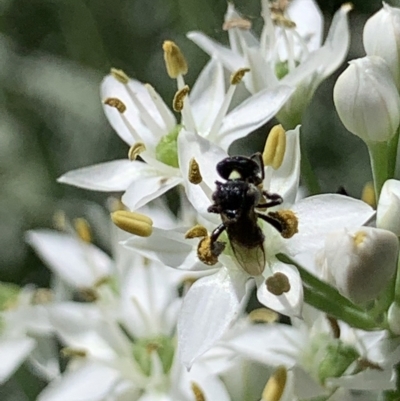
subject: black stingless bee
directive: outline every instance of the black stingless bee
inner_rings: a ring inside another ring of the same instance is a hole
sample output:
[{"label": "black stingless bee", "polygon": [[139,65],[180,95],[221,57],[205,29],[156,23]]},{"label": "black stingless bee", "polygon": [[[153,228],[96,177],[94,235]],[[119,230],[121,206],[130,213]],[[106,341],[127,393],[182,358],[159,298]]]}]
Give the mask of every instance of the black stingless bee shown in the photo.
[{"label": "black stingless bee", "polygon": [[257,153],[250,157],[238,156],[227,157],[217,164],[216,168],[219,175],[227,182],[216,181],[217,188],[212,196],[213,204],[208,208],[208,212],[220,214],[222,222],[212,233],[210,237],[210,248],[214,255],[218,257],[224,248],[224,243],[217,241],[220,235],[226,230],[232,249],[241,267],[249,274],[255,276],[262,273],[265,266],[264,235],[257,222],[259,218],[269,223],[279,231],[283,232],[282,222],[271,214],[263,214],[256,209],[264,209],[276,206],[284,202],[279,194],[272,194],[262,189],[262,184],[264,177],[264,166],[261,154]]}]

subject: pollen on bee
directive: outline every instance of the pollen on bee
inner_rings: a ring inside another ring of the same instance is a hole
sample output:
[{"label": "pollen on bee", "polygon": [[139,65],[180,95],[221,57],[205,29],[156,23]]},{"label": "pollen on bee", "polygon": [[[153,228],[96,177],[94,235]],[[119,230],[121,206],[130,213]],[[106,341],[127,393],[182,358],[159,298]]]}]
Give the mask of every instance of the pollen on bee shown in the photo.
[{"label": "pollen on bee", "polygon": [[298,221],[297,217],[293,211],[289,210],[278,210],[280,211],[272,212],[268,213],[268,215],[276,220],[281,224],[282,228],[281,234],[283,238],[288,239],[295,235],[298,231]]},{"label": "pollen on bee", "polygon": [[211,237],[207,236],[200,241],[198,245],[197,253],[199,260],[203,262],[204,264],[212,266],[218,263],[218,256],[221,254],[225,247],[225,244],[221,242],[212,242]]}]

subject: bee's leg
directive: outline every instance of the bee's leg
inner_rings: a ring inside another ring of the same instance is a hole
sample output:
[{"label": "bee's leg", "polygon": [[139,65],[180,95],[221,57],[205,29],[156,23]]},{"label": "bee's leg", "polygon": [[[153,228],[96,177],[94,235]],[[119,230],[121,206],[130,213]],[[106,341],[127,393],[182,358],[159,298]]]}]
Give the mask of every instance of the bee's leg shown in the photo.
[{"label": "bee's leg", "polygon": [[261,177],[262,181],[263,181],[265,177],[264,164],[261,152],[257,152],[251,156],[250,159],[258,159],[258,163],[260,167],[261,173]]},{"label": "bee's leg", "polygon": [[223,251],[225,247],[225,243],[218,241],[217,240],[222,233],[226,230],[226,227],[224,223],[221,223],[219,226],[214,229],[210,236],[210,246],[211,250],[214,255],[215,256],[219,256]]},{"label": "bee's leg", "polygon": [[271,225],[278,231],[281,233],[283,232],[283,228],[281,222],[278,220],[268,215],[264,215],[259,213],[256,213],[257,217],[265,221]]},{"label": "bee's leg", "polygon": [[268,200],[270,201],[262,204],[259,204],[255,207],[260,208],[268,208],[276,206],[282,204],[283,200],[283,198],[278,194],[272,194],[267,191],[263,190],[265,191],[262,191],[263,196]]}]

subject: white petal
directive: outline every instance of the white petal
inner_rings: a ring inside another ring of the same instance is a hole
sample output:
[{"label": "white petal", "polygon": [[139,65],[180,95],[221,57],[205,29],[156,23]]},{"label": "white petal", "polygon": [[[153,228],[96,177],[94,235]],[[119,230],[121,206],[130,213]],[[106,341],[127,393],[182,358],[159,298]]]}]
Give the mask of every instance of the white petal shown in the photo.
[{"label": "white petal", "polygon": [[182,182],[181,177],[167,176],[163,176],[155,170],[149,168],[148,171],[151,175],[146,175],[139,177],[133,182],[132,182],[122,198],[122,202],[131,210],[135,210],[143,206],[150,201],[155,199]]},{"label": "white petal", "polygon": [[51,230],[44,230],[32,230],[27,233],[27,241],[35,250],[53,272],[58,275],[69,284],[77,288],[92,287],[97,280],[111,275],[112,262],[108,255],[98,248],[91,244],[84,243],[84,242],[67,234]]},{"label": "white petal", "polygon": [[374,215],[374,210],[364,202],[354,199],[350,197],[336,194],[323,194],[302,199],[291,208],[298,218],[299,224],[298,233],[294,235],[291,239],[287,241],[288,249],[292,255],[303,252],[313,253],[323,246],[326,235],[330,232],[343,228],[347,228],[361,226],[370,220]]},{"label": "white petal", "polygon": [[281,108],[293,92],[293,88],[283,85],[279,85],[271,89],[265,89],[252,96],[236,108],[225,117],[222,124],[218,138],[218,142],[222,148],[227,149],[233,141],[243,137],[256,129],[271,119]]},{"label": "white petal", "polygon": [[54,381],[44,389],[37,399],[39,401],[102,401],[112,390],[120,376],[119,372],[109,367],[95,363],[89,363],[74,371],[65,373],[60,379]]},{"label": "white petal", "polygon": [[289,316],[295,316],[299,317],[301,315],[301,311],[303,304],[303,288],[300,276],[297,270],[294,266],[285,264],[280,262],[275,262],[271,269],[273,273],[282,273],[288,278],[290,286],[290,290],[282,295],[277,296],[268,291],[265,283],[265,279],[261,280],[257,280],[258,284],[257,297],[260,302],[269,308],[279,313]]},{"label": "white petal", "polygon": [[127,159],[122,159],[98,164],[70,171],[58,178],[58,182],[92,190],[110,192],[123,191],[127,189],[132,182],[134,180],[138,177],[148,168],[145,163],[137,161],[130,161]]},{"label": "white petal", "polygon": [[300,149],[300,125],[294,130],[286,131],[286,148],[284,158],[281,166],[277,170],[273,170],[269,190],[272,193],[277,193],[282,196],[284,203],[281,207],[287,207],[292,205],[295,201],[299,185],[300,171],[300,160],[301,156]]},{"label": "white petal", "polygon": [[190,102],[198,133],[199,132],[204,133],[208,132],[220,108],[225,96],[225,88],[223,67],[217,59],[211,57],[211,59],[202,70],[193,87],[190,94]]},{"label": "white petal", "polygon": [[191,367],[195,359],[209,349],[221,338],[240,311],[240,303],[244,295],[245,287],[245,281],[247,278],[244,274],[231,277],[226,268],[222,268],[215,274],[199,279],[194,283],[185,297],[184,302],[178,322],[178,340],[180,356],[181,361],[187,368]]},{"label": "white petal", "polygon": [[35,345],[35,341],[33,339],[26,337],[27,338],[15,339],[5,339],[0,341],[0,384],[4,383],[18,368],[27,357],[33,349]]},{"label": "white petal", "polygon": [[288,18],[296,23],[296,30],[302,38],[306,41],[308,50],[311,52],[317,49],[321,46],[323,31],[323,16],[318,6],[314,0],[295,0],[290,2],[287,10]]},{"label": "white petal", "polygon": [[187,37],[199,46],[203,50],[211,56],[213,57],[217,57],[222,63],[229,71],[234,71],[245,66],[245,59],[228,48],[211,39],[202,33],[197,31],[192,31],[187,34]]}]

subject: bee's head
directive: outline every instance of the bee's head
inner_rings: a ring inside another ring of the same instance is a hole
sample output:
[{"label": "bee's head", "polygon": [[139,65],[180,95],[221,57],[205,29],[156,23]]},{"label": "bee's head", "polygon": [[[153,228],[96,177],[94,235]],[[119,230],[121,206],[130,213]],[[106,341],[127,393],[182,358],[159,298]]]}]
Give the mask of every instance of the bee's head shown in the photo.
[{"label": "bee's head", "polygon": [[228,157],[219,162],[216,167],[217,171],[221,177],[227,180],[240,180],[244,181],[258,185],[261,181],[261,169],[259,165],[252,159],[247,157],[241,156],[231,156],[233,157]]}]

